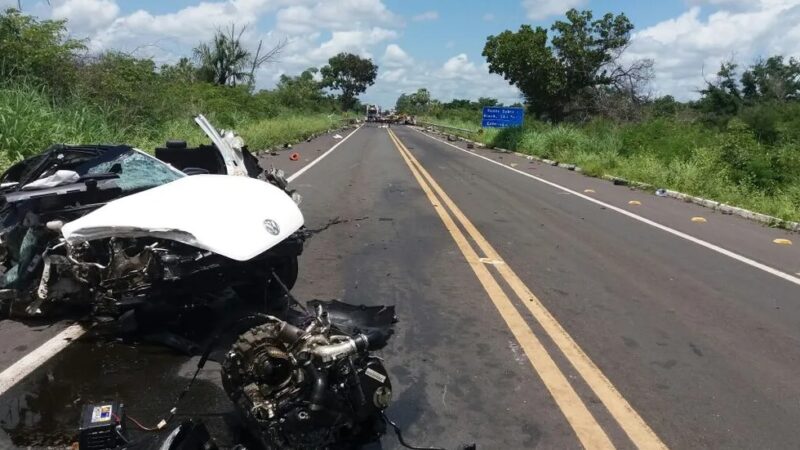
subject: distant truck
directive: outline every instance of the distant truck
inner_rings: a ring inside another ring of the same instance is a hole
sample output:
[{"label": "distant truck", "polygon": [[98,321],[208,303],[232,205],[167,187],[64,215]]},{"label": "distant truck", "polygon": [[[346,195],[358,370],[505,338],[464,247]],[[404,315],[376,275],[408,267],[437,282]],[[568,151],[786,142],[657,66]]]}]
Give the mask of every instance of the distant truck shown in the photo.
[{"label": "distant truck", "polygon": [[366,117],[367,122],[376,122],[379,120],[380,116],[380,112],[379,108],[375,105],[367,105],[367,119]]}]

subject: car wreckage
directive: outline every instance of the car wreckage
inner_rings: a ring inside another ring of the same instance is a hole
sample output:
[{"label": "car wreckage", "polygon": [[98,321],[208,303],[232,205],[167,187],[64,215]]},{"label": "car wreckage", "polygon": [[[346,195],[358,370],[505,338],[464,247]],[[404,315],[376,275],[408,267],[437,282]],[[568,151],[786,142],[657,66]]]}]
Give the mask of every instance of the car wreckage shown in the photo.
[{"label": "car wreckage", "polygon": [[170,141],[153,156],[130,146],[84,145],[54,145],[43,152],[12,165],[0,178],[0,309],[8,317],[46,316],[68,308],[85,308],[93,317],[124,318],[134,325],[145,317],[170,316],[202,303],[209,293],[230,287],[260,301],[278,298],[293,285],[297,277],[297,258],[303,247],[303,217],[298,206],[301,197],[289,189],[281,170],[263,169],[234,132],[217,132],[202,115],[195,119],[214,144],[190,148],[183,141]]},{"label": "car wreckage", "polygon": [[[64,310],[87,310],[94,324],[111,321],[123,325],[120,331],[135,331],[151,319],[181,316],[194,309],[205,309],[217,293],[233,291],[257,307],[245,316],[212,324],[217,334],[207,342],[193,377],[159,424],[149,429],[125,414],[122,402],[106,402],[84,406],[78,437],[79,449],[111,449],[210,450],[218,447],[201,420],[188,419],[163,436],[179,405],[225,333],[236,329],[234,343],[220,361],[222,383],[255,447],[278,449],[356,448],[380,439],[390,424],[402,446],[418,449],[404,441],[399,427],[385,415],[393,395],[388,371],[374,352],[386,346],[397,320],[393,306],[352,305],[335,300],[301,303],[289,293],[298,276],[298,259],[309,232],[304,227],[299,195],[290,189],[282,171],[262,168],[234,132],[217,131],[202,115],[194,119],[213,143],[190,149],[184,141],[170,141],[153,156],[130,146],[86,145],[55,145],[39,154],[16,163],[0,176],[0,317],[47,317]],[[128,419],[153,438],[129,438],[125,425]],[[265,314],[266,307],[279,300],[280,317]],[[192,417],[191,411],[182,411],[183,417]]]}]

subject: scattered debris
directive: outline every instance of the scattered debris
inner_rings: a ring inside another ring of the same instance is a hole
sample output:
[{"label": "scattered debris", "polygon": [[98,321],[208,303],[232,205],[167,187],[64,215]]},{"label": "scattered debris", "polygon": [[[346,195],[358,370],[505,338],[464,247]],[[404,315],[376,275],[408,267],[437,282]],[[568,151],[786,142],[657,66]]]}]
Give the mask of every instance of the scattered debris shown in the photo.
[{"label": "scattered debris", "polygon": [[695,223],[705,223],[708,221],[703,217],[698,216],[690,218],[692,219],[690,220]]},{"label": "scattered debris", "polygon": [[595,193],[596,191],[592,189],[586,189],[582,192],[587,193]]},{"label": "scattered debris", "polygon": [[513,168],[519,165],[517,164],[519,163],[509,163],[509,166]]},{"label": "scattered debris", "polygon": [[665,197],[668,195],[666,189],[662,188],[660,188],[655,191],[655,195],[659,197]]},{"label": "scattered debris", "polygon": [[472,142],[468,142],[466,146],[468,149],[472,149],[474,148],[474,144]]},{"label": "scattered debris", "polygon": [[627,203],[630,205],[637,206],[641,205],[641,202],[637,200],[632,200]]},{"label": "scattered debris", "polygon": [[357,448],[379,439],[385,432],[384,411],[390,404],[393,393],[389,376],[381,360],[369,353],[384,348],[393,333],[393,326],[397,321],[393,306],[375,306],[353,305],[336,301],[315,301],[309,302],[304,314],[284,320],[267,316],[264,323],[242,334],[230,350],[222,364],[223,387],[246,422],[251,433],[266,448]]},{"label": "scattered debris", "polygon": [[339,134],[336,134],[332,137],[337,140],[344,138]]},{"label": "scattered debris", "polygon": [[292,145],[288,143],[285,143],[283,147],[285,149],[292,149]]},{"label": "scattered debris", "polygon": [[289,159],[292,161],[298,161],[300,158],[300,154],[296,152],[294,152],[290,154]]},{"label": "scattered debris", "polygon": [[780,238],[778,238],[773,240],[773,243],[780,245],[792,245],[792,241],[788,239]]}]

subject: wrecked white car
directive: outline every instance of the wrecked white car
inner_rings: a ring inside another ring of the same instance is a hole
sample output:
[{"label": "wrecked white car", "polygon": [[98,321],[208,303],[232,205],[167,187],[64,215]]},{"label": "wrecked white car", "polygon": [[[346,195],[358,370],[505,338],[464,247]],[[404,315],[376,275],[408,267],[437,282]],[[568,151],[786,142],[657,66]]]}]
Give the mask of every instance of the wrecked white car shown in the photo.
[{"label": "wrecked white car", "polygon": [[261,169],[236,135],[219,133],[200,115],[196,120],[214,144],[189,149],[185,143],[172,141],[155,151],[156,158],[129,146],[81,145],[56,145],[9,168],[0,178],[0,300],[4,316],[39,316],[79,307],[97,316],[114,318],[139,313],[158,311],[159,315],[177,314],[203,302],[209,293],[234,290],[241,296],[264,302],[279,297],[294,284],[297,276],[297,258],[303,247],[303,217],[297,205],[299,197],[289,190],[281,171]]}]

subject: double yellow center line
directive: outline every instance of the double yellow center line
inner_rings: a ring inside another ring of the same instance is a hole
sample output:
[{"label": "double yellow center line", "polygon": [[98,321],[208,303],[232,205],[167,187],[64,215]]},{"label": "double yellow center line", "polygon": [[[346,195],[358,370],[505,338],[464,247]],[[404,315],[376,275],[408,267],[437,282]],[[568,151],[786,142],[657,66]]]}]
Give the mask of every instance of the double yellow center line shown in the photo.
[{"label": "double yellow center line", "polygon": [[[487,267],[486,261],[490,261],[520,301],[525,305],[559,350],[579,374],[634,444],[639,448],[667,448],[664,444],[565,330],[494,249],[391,130],[387,130],[390,137],[458,247],[500,314],[526,354],[531,364],[543,382],[585,448],[593,449],[615,448],[608,436],[511,301]],[[479,256],[457,224],[456,220],[484,255]]]}]

